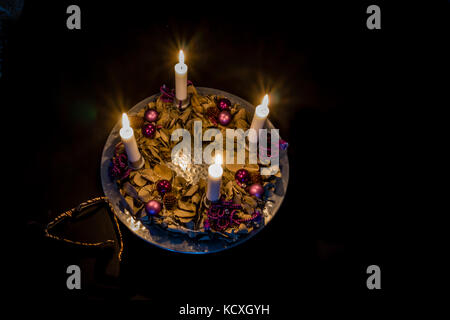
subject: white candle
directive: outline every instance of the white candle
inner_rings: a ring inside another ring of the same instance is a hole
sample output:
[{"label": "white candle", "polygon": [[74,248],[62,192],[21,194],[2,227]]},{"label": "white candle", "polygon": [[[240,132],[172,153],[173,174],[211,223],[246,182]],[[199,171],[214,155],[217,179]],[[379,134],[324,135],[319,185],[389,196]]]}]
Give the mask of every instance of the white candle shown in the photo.
[{"label": "white candle", "polygon": [[120,129],[120,133],[121,139],[125,147],[129,162],[136,168],[142,160],[141,157],[134,134],[133,130],[130,126],[128,117],[127,117],[126,113],[123,113],[122,120],[122,128]]},{"label": "white candle", "polygon": [[187,74],[188,68],[186,64],[184,62],[184,54],[182,50],[180,50],[179,55],[179,63],[175,65],[175,89],[176,97],[179,101],[183,101],[187,99]]},{"label": "white candle", "polygon": [[220,196],[220,190],[223,172],[222,163],[222,159],[221,155],[216,155],[215,159],[215,163],[210,165],[208,169],[208,176],[207,195],[207,199],[213,202],[219,200]]},{"label": "white candle", "polygon": [[[249,138],[251,137],[256,139],[257,140],[258,138],[260,128],[261,129],[263,129],[266,120],[269,114],[269,110],[268,105],[269,101],[267,93],[263,99],[262,103],[256,107],[253,119],[250,128],[255,130],[257,135],[253,136],[250,135]],[[257,141],[252,141],[252,142],[256,142]]]}]

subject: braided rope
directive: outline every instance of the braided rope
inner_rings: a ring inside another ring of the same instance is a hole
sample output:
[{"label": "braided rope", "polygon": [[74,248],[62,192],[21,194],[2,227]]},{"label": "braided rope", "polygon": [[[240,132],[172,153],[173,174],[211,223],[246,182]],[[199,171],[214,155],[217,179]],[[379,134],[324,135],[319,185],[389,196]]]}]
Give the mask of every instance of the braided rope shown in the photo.
[{"label": "braided rope", "polygon": [[[76,245],[94,247],[103,247],[115,243],[115,241],[110,239],[105,241],[97,242],[85,242],[72,240],[54,235],[49,232],[52,228],[65,219],[72,217],[75,212],[79,211],[83,208],[94,204],[99,202],[104,201],[108,204],[113,213],[116,212],[107,197],[97,197],[86,201],[82,203],[75,208],[73,208],[59,215],[47,224],[47,226],[45,229],[45,236],[49,238],[57,240]],[[119,224],[117,218],[115,214],[113,214],[115,226],[119,236],[119,248],[118,257],[119,261],[122,261],[123,247],[123,240],[122,235]]]}]

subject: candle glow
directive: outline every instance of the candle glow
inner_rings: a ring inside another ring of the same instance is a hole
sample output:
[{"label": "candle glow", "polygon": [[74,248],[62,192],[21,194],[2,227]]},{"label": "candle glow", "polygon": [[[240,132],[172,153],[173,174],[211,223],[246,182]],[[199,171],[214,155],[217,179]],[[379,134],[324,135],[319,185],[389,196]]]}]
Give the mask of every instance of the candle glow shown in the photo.
[{"label": "candle glow", "polygon": [[122,138],[127,139],[131,138],[131,137],[133,134],[133,130],[130,126],[130,123],[126,113],[123,113],[122,118],[122,127],[120,131],[120,134]]},{"label": "candle glow", "polygon": [[269,99],[267,94],[266,94],[263,99],[261,105],[259,105],[256,109],[256,113],[257,113],[259,117],[264,117],[264,118],[268,116],[269,112],[268,103],[269,103]]},{"label": "candle glow", "polygon": [[188,68],[186,64],[184,62],[185,57],[184,56],[184,52],[180,49],[179,56],[179,61],[180,62],[175,65],[175,89],[176,97],[178,101],[183,101],[187,99],[187,74]]},{"label": "candle glow", "polygon": [[129,120],[126,113],[123,113],[122,118],[122,127],[126,129],[128,129],[130,127]]},{"label": "candle glow", "polygon": [[183,50],[180,50],[179,55],[179,62],[180,64],[184,64],[184,55]]},{"label": "candle glow", "polygon": [[221,165],[222,163],[222,157],[219,153],[219,155],[216,155],[214,164],[211,164],[209,167],[208,172],[211,177],[216,178],[221,178],[223,174],[223,169]]}]

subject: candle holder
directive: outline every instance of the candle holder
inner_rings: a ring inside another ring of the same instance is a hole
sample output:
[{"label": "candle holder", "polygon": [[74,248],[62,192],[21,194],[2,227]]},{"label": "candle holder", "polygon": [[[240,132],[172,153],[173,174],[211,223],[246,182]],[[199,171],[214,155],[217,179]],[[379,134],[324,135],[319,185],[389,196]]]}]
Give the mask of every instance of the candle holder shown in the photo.
[{"label": "candle holder", "polygon": [[139,161],[133,162],[129,161],[128,163],[129,167],[133,170],[137,170],[141,169],[144,166],[145,162],[141,154]]},{"label": "candle holder", "polygon": [[190,95],[188,95],[186,99],[182,101],[178,100],[175,96],[174,101],[174,106],[182,110],[186,109],[190,104]]}]

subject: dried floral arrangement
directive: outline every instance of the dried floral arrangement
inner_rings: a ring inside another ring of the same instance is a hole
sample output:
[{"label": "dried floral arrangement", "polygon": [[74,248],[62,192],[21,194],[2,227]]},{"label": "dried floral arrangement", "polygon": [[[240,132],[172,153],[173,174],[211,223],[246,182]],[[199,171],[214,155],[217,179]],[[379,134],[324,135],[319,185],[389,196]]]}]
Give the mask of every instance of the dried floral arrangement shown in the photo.
[{"label": "dried floral arrangement", "polygon": [[280,171],[271,176],[260,176],[260,164],[224,164],[224,171],[222,180],[221,199],[218,203],[206,206],[207,165],[186,164],[181,156],[178,163],[171,161],[171,150],[178,142],[170,140],[172,132],[182,127],[193,134],[194,121],[201,121],[203,132],[210,128],[218,128],[225,137],[225,129],[241,129],[246,130],[250,127],[251,115],[245,109],[221,96],[199,94],[191,83],[187,88],[191,98],[190,105],[182,110],[173,105],[173,91],[168,90],[164,85],[161,89],[161,94],[156,101],[150,103],[136,115],[130,117],[130,123],[134,130],[139,149],[145,161],[144,168],[137,170],[129,170],[126,153],[122,144],[118,143],[110,168],[110,175],[117,183],[122,194],[129,206],[134,217],[147,224],[155,224],[167,230],[186,234],[191,237],[196,237],[200,240],[208,240],[215,236],[234,242],[239,236],[250,233],[264,223],[263,208],[281,175]]}]

